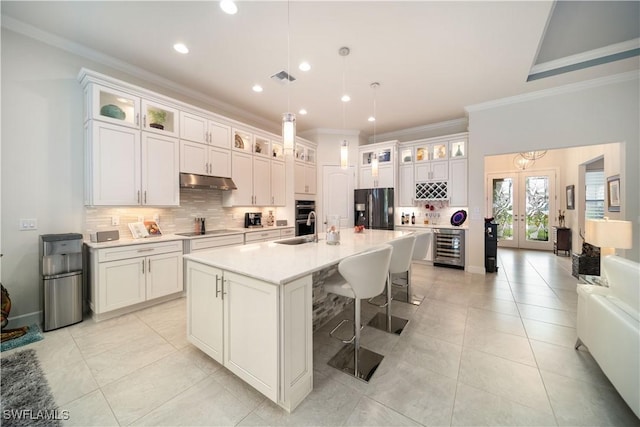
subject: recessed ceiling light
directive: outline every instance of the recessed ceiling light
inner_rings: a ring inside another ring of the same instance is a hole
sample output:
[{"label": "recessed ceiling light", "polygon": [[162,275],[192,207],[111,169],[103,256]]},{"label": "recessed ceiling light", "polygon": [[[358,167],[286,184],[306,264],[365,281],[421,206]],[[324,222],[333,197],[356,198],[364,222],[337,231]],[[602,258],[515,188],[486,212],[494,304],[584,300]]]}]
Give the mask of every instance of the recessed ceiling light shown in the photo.
[{"label": "recessed ceiling light", "polygon": [[346,94],[342,96],[341,99],[342,102],[349,102],[351,99],[349,95]]},{"label": "recessed ceiling light", "polygon": [[300,62],[299,68],[301,71],[305,71],[305,72],[310,70],[311,69],[311,65],[307,62],[305,61],[301,63]]},{"label": "recessed ceiling light", "polygon": [[173,46],[176,51],[182,54],[185,54],[189,53],[189,50],[185,44],[181,43],[177,43]]},{"label": "recessed ceiling light", "polygon": [[262,86],[261,86],[257,84],[255,84],[252,88],[252,89],[254,92],[258,92],[258,93],[263,91],[263,90]]},{"label": "recessed ceiling light", "polygon": [[375,121],[375,117],[371,116],[368,118],[368,122],[373,122]]},{"label": "recessed ceiling light", "polygon": [[307,110],[305,109],[300,109],[299,112],[300,115],[305,115],[307,114]]},{"label": "recessed ceiling light", "polygon": [[221,1],[220,2],[220,8],[226,13],[232,15],[236,14],[238,10],[237,6],[233,0],[223,0]]}]

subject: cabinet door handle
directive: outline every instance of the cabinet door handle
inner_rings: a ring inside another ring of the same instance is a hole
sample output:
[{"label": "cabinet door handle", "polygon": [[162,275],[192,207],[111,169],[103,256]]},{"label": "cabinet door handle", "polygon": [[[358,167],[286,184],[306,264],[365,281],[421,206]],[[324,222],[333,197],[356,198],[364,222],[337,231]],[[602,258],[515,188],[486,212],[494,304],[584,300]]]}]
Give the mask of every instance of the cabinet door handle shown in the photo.
[{"label": "cabinet door handle", "polygon": [[146,128],[146,113],[143,117],[143,128]]},{"label": "cabinet door handle", "polygon": [[147,204],[147,192],[145,189],[144,194],[144,204]]},{"label": "cabinet door handle", "polygon": [[148,260],[148,272],[151,273],[151,260]]},{"label": "cabinet door handle", "polygon": [[218,298],[218,294],[222,291],[219,290],[219,281],[220,277],[216,274],[216,298]]},{"label": "cabinet door handle", "polygon": [[135,124],[138,125],[139,125],[139,113],[136,113]]},{"label": "cabinet door handle", "polygon": [[140,190],[138,190],[137,193],[137,201],[139,204],[141,200],[140,199]]},{"label": "cabinet door handle", "polygon": [[227,292],[225,292],[225,282],[224,275],[221,280],[222,286],[222,300],[224,300],[224,295],[227,295]]},{"label": "cabinet door handle", "polygon": [[143,258],[142,263],[142,274],[145,274],[145,261]]}]

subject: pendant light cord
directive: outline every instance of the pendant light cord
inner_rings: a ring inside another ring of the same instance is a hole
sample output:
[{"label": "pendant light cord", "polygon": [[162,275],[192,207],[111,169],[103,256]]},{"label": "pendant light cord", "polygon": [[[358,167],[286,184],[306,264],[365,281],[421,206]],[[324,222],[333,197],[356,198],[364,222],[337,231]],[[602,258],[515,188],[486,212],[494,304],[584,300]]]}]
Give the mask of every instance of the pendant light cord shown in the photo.
[{"label": "pendant light cord", "polygon": [[291,82],[290,67],[290,1],[288,0],[287,3],[287,76],[287,112],[291,113],[290,106],[290,86]]}]

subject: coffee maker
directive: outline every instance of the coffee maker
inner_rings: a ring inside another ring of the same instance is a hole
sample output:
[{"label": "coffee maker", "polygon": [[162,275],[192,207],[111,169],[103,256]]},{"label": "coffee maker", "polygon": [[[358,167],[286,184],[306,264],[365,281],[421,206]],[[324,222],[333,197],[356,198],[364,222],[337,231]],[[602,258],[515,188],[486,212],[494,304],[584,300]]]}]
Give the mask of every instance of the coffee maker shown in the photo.
[{"label": "coffee maker", "polygon": [[246,214],[245,212],[244,227],[247,228],[261,228],[263,227],[262,222],[262,213],[260,212],[247,212]]}]

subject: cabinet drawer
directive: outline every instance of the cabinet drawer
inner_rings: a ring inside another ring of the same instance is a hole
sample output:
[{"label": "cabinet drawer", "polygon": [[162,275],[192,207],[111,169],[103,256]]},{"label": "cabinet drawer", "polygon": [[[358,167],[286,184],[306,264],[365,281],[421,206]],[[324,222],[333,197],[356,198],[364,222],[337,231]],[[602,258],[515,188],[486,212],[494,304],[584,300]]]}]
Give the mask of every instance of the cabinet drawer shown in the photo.
[{"label": "cabinet drawer", "polygon": [[203,238],[193,239],[190,242],[190,251],[191,253],[208,249],[225,246],[236,245],[241,245],[244,243],[244,239],[243,234],[236,234],[234,235],[230,235],[207,238]]},{"label": "cabinet drawer", "polygon": [[182,247],[183,245],[181,240],[180,240],[157,243],[124,246],[98,250],[98,262],[102,262],[119,260],[145,256],[152,255],[174,252],[182,252]]},{"label": "cabinet drawer", "polygon": [[295,236],[295,229],[293,228],[289,228],[285,229],[282,229],[280,235],[282,237],[288,237]]},{"label": "cabinet drawer", "polygon": [[280,230],[268,230],[270,231],[265,231],[246,233],[245,242],[248,243],[267,240],[272,239],[278,239],[281,237]]}]

